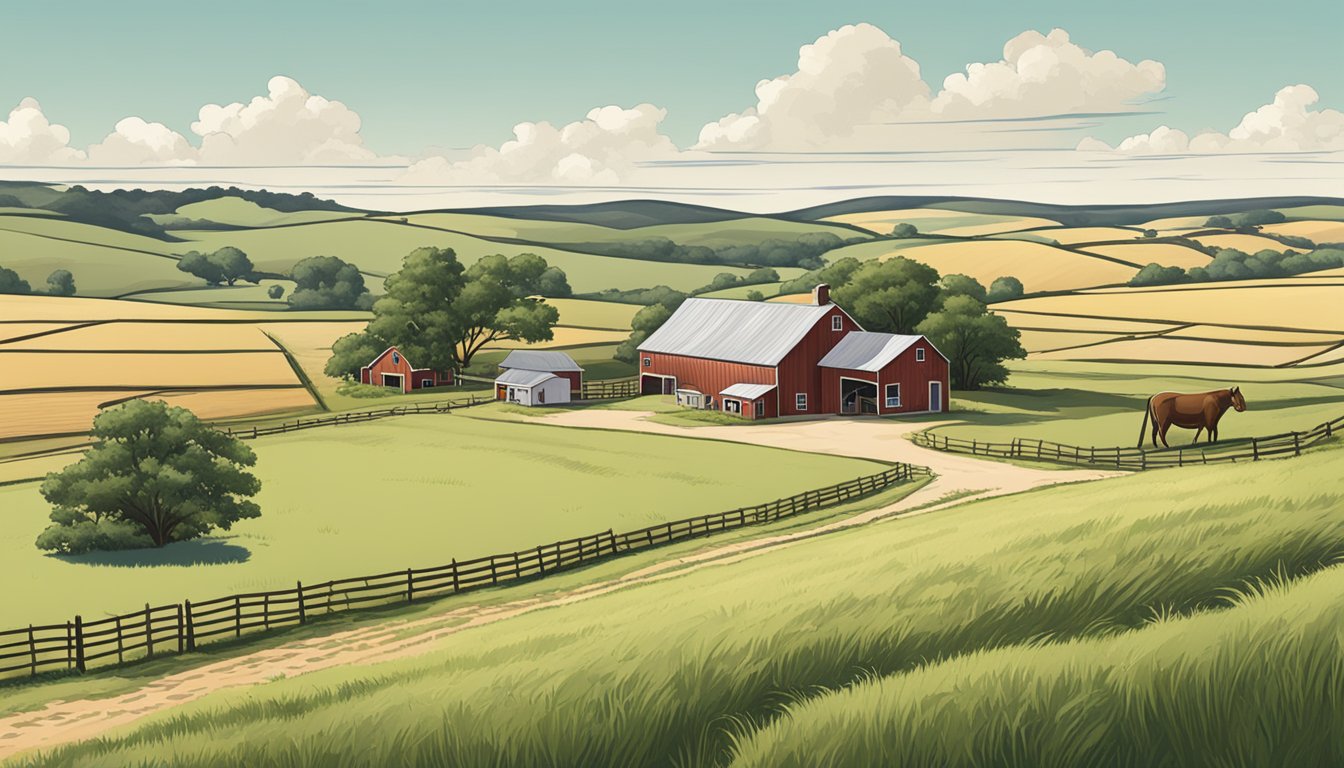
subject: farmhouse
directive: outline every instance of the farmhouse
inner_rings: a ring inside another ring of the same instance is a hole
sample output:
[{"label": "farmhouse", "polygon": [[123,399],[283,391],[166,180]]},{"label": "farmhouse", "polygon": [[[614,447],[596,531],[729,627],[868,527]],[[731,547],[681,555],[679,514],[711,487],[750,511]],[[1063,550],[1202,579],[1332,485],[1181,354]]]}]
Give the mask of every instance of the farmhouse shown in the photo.
[{"label": "farmhouse", "polygon": [[373,359],[368,365],[361,367],[359,377],[361,383],[385,387],[394,387],[408,393],[414,390],[453,384],[454,379],[452,371],[437,371],[426,368],[415,368],[396,346],[392,346]]},{"label": "farmhouse", "polygon": [[584,370],[567,353],[556,351],[534,350],[512,350],[499,365],[500,369],[549,373],[568,382],[571,393],[576,396],[582,391]]},{"label": "farmhouse", "polygon": [[944,410],[948,391],[948,359],[924,337],[865,332],[843,309],[830,302],[827,285],[815,288],[812,303],[806,305],[715,299],[689,299],[639,347],[640,384],[642,393],[675,395],[678,404],[693,408],[714,409],[748,418],[829,414],[890,414]]}]

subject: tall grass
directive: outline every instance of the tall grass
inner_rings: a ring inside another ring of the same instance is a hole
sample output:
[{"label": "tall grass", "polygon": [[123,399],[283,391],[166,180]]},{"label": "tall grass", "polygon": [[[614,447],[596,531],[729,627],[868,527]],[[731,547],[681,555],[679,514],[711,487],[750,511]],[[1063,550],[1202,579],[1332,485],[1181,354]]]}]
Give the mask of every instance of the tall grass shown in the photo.
[{"label": "tall grass", "polygon": [[[1229,593],[1257,580],[1301,577],[1333,563],[1344,544],[1344,482],[1338,474],[1339,450],[1282,462],[1165,471],[966,505],[958,510],[844,532],[736,562],[465,632],[448,639],[431,655],[365,668],[334,670],[214,696],[120,735],[35,757],[32,764],[333,765],[469,765],[702,766],[727,764],[740,741],[745,760],[780,743],[805,762],[806,742],[752,741],[787,711],[796,720],[814,698],[824,702],[902,674],[950,668],[961,658],[998,651],[1020,659],[1037,647],[1043,664],[1060,654],[1152,633],[1173,632],[1169,673],[1200,663],[1209,641],[1179,632],[1184,620],[1156,620],[1227,606]],[[1054,680],[1024,666],[1016,684],[1042,695],[1040,708],[998,720],[1019,728],[1007,745],[1029,756],[1052,719],[1081,723],[1077,740],[1098,740],[1087,701],[1056,693]],[[948,707],[948,743],[968,739],[980,724]],[[1295,737],[1286,719],[1270,730],[1236,735],[1273,744]],[[1157,683],[1135,678],[1133,701],[1154,697]],[[1215,734],[1223,726],[1191,708],[1192,724]],[[1334,673],[1320,666],[1303,669],[1319,690]],[[1284,651],[1264,658],[1291,665],[1305,650]],[[1250,695],[1220,706],[1236,709],[1259,706]],[[937,704],[908,703],[917,712]],[[854,718],[854,728],[879,728]]]}]

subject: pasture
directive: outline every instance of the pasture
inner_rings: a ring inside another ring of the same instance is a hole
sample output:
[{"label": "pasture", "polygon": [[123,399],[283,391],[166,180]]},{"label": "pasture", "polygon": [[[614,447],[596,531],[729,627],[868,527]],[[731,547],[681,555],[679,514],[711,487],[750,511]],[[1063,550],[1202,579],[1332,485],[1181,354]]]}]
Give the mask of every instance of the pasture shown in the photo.
[{"label": "pasture", "polygon": [[[446,636],[421,656],[364,667],[344,667],[209,696],[112,735],[39,757],[75,766],[169,760],[201,766],[351,763],[367,755],[404,765],[517,763],[616,766],[657,764],[674,755],[680,765],[994,764],[1072,754],[1085,765],[1131,754],[1143,765],[1175,753],[1230,763],[1291,738],[1299,764],[1328,764],[1338,756],[1341,716],[1334,682],[1344,671],[1335,638],[1341,573],[1332,563],[1344,534],[1338,448],[1290,461],[1170,470],[965,504],[936,514],[882,522]],[[1226,701],[1264,702],[1241,711],[1247,719],[1228,729]],[[1041,724],[1024,743],[1019,717]]]},{"label": "pasture", "polygon": [[963,237],[983,236],[1034,228],[1058,226],[1058,222],[1042,218],[969,212],[934,208],[915,208],[847,214],[827,218],[823,220],[865,229],[881,235],[888,235],[897,224],[906,223],[914,226],[923,233]]},{"label": "pasture", "polygon": [[972,240],[922,245],[901,250],[898,255],[933,266],[941,274],[967,274],[987,286],[1000,276],[1011,275],[1021,280],[1027,292],[1072,290],[1097,286],[1123,284],[1137,271],[1138,267],[1041,243],[1010,240]]},{"label": "pasture", "polygon": [[[258,455],[262,517],[243,522],[217,538],[174,544],[162,549],[72,557],[49,557],[32,546],[50,511],[33,483],[0,489],[6,524],[0,538],[0,572],[9,596],[0,608],[0,627],[63,620],[80,611],[86,616],[131,610],[140,605],[291,586],[296,580],[315,581],[439,564],[518,549],[613,528],[626,529],[758,503],[883,470],[874,462],[703,440],[481,420],[454,415],[416,416],[260,438],[250,443]],[[742,467],[769,468],[743,473]]]}]

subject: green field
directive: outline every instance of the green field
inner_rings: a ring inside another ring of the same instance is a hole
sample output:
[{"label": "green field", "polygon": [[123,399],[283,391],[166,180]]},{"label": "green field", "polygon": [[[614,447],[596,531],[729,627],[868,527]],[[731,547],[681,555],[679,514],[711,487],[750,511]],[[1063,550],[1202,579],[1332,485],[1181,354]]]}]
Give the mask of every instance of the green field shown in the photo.
[{"label": "green field", "polygon": [[[178,270],[176,260],[168,256],[143,253],[100,244],[55,239],[5,228],[6,224],[20,217],[0,217],[0,265],[13,270],[34,287],[44,290],[47,276],[56,269],[67,269],[74,274],[79,295],[97,297],[113,297],[136,291],[164,288],[187,287],[201,282]],[[58,227],[86,226],[54,219],[50,222]],[[39,221],[32,217],[25,221]]]},{"label": "green field", "polygon": [[150,214],[145,217],[168,228],[187,226],[202,221],[241,227],[267,227],[351,218],[362,216],[357,213],[336,211],[312,210],[285,212],[263,207],[253,202],[234,197],[224,197],[181,206],[172,214]]},{"label": "green field", "polygon": [[[452,415],[407,417],[347,427],[324,428],[256,440],[262,518],[244,522],[217,539],[174,544],[162,550],[63,559],[45,555],[32,546],[50,511],[33,484],[0,488],[0,506],[7,521],[0,544],[0,572],[10,595],[0,609],[0,627],[65,620],[77,612],[89,617],[154,604],[290,586],[299,578],[308,582],[438,564],[518,549],[613,528],[622,530],[761,502],[882,470],[877,463],[711,441],[495,422]],[[769,471],[743,472],[744,467],[767,467]]]},{"label": "green field", "polygon": [[[1249,407],[1245,412],[1227,412],[1220,423],[1220,439],[1260,436],[1307,429],[1344,415],[1344,378],[1324,376],[1316,380],[1303,379],[1299,372],[1205,366],[1150,365],[1137,372],[1134,367],[1115,364],[1019,361],[1012,364],[1007,386],[977,392],[955,392],[946,425],[937,427],[937,433],[959,438],[1007,442],[1015,438],[1045,439],[1070,445],[1107,447],[1136,445],[1148,397],[1162,391],[1200,392],[1240,385]],[[1173,427],[1167,438],[1172,445],[1190,443],[1194,432]]]},{"label": "green field", "polygon": [[1344,666],[1338,635],[1344,574],[1334,563],[1344,542],[1344,490],[1337,446],[1290,461],[1166,470],[974,503],[908,520],[882,522],[448,636],[423,656],[366,667],[347,667],[209,696],[122,732],[34,758],[36,764],[355,765],[369,760],[404,765],[918,765],[1163,764],[1185,755],[1202,764],[1334,764],[1344,741],[1344,706],[1337,694]]}]

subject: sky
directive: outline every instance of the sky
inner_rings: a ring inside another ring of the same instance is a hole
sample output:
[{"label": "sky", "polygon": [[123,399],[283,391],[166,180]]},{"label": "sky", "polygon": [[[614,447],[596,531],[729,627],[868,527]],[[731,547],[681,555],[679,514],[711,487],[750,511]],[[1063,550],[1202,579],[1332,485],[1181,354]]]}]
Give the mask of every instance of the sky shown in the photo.
[{"label": "sky", "polygon": [[214,180],[415,202],[642,195],[731,196],[758,206],[773,200],[822,200],[883,189],[1059,199],[1084,196],[1107,201],[1227,193],[1343,194],[1344,70],[1331,60],[1344,11],[1339,2],[1250,3],[906,2],[606,2],[354,2],[104,3],[42,1],[5,7],[8,61],[0,86],[0,176],[111,185],[168,186]]}]

